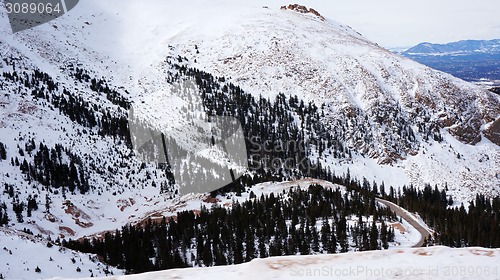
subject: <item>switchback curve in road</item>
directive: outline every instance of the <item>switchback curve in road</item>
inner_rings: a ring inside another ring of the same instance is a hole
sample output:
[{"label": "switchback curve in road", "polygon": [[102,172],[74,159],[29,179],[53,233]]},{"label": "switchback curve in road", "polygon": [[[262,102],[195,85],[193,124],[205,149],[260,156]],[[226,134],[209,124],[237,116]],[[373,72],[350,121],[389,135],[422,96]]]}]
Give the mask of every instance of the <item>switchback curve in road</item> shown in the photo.
[{"label": "switchback curve in road", "polygon": [[402,208],[395,204],[389,201],[378,198],[376,198],[376,201],[385,205],[388,207],[399,216],[403,219],[405,220],[412,226],[420,233],[421,237],[420,241],[411,247],[422,247],[425,239],[429,239],[430,235],[431,235],[423,226],[419,224],[417,220],[402,209]]}]

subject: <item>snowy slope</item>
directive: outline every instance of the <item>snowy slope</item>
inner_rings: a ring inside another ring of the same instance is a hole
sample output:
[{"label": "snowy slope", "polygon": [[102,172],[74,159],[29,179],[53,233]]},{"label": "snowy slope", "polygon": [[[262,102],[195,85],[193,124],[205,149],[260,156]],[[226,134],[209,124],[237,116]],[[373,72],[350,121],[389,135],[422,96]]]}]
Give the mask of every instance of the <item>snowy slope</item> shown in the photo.
[{"label": "snowy slope", "polygon": [[[273,97],[280,92],[326,105],[326,117],[321,121],[333,124],[338,116],[353,115],[359,119],[369,118],[369,134],[374,143],[361,143],[354,122],[346,140],[348,145],[360,151],[363,156],[354,156],[351,162],[340,162],[334,159],[324,159],[337,173],[346,173],[348,167],[353,175],[395,186],[406,184],[421,185],[426,182],[471,190],[475,192],[485,191],[496,193],[500,183],[498,179],[499,148],[479,133],[500,115],[499,97],[455,78],[394,54],[366,40],[349,28],[331,20],[324,21],[311,14],[303,14],[274,7],[266,8],[214,2],[171,2],[167,6],[151,0],[146,7],[142,3],[128,3],[119,7],[98,5],[103,14],[93,16],[92,3],[80,6],[81,20],[92,23],[84,26],[87,42],[72,44],[78,46],[92,43],[92,48],[98,50],[91,55],[100,55],[100,59],[116,60],[128,69],[126,76],[115,73],[113,63],[104,63],[114,77],[137,87],[140,100],[151,106],[150,112],[161,112],[168,102],[157,102],[167,89],[162,82],[164,74],[161,61],[168,55],[182,55],[189,59],[190,65],[220,76],[231,77],[231,81],[253,94]],[[381,115],[391,115],[397,107],[402,109],[402,117],[417,132],[417,124],[436,124],[445,138],[444,144],[426,143],[417,135],[417,143],[403,146],[402,151],[394,151],[393,146],[401,145],[389,119],[378,123],[374,120]],[[106,25],[107,37],[102,34],[103,17]],[[392,163],[395,167],[381,166],[380,163]],[[61,19],[62,23],[73,22],[68,18]],[[148,96],[155,96],[154,101],[148,100]],[[186,11],[172,14],[172,10]],[[481,141],[475,145],[463,144]],[[457,154],[465,155],[460,161]]]},{"label": "snowy slope", "polygon": [[[207,194],[199,194],[185,195],[166,207],[157,209],[148,213],[144,218],[144,220],[150,219],[159,221],[164,217],[175,217],[177,212],[186,211],[198,211],[202,207],[209,209],[215,204],[222,205],[229,208],[236,201],[243,203],[244,201],[251,200],[250,195],[252,193],[257,197],[264,195],[287,193],[291,189],[307,190],[310,185],[317,184],[330,189],[339,189],[344,195],[346,192],[345,186],[334,184],[330,182],[322,180],[310,178],[304,178],[302,179],[293,181],[271,182],[260,183],[252,186],[238,196],[234,193],[230,193],[225,195],[219,195],[214,198],[209,197]],[[394,242],[390,242],[390,249],[405,248],[414,246],[421,240],[421,234],[407,221],[403,219],[401,222],[387,222],[395,229],[395,235]],[[430,232],[432,232],[422,219],[403,209],[419,223]],[[358,221],[358,217],[352,216],[347,219],[348,226],[352,226],[356,225]],[[369,217],[363,222],[371,222],[373,217]],[[317,226],[319,232],[322,223],[318,222]],[[380,206],[385,207],[384,205],[379,203]],[[355,250],[355,248],[350,248],[350,250]],[[379,221],[376,225],[380,226]]]},{"label": "snowy slope", "polygon": [[500,251],[496,249],[470,248],[453,249],[446,247],[439,246],[423,248],[390,250],[386,251],[361,252],[330,255],[302,256],[273,257],[264,259],[256,259],[248,263],[237,265],[206,268],[197,268],[177,269],[134,275],[100,279],[119,279],[128,280],[151,279],[219,279],[222,275],[226,279],[365,279],[480,279],[488,280],[493,279],[500,279]]},{"label": "snowy slope", "polygon": [[[1,249],[0,254],[0,274],[6,279],[45,279],[57,275],[61,277],[78,277],[114,275],[123,275],[122,271],[106,265],[100,262],[98,256],[76,252],[56,245],[48,246],[48,241],[44,239],[35,237],[31,235],[2,228],[0,228]],[[37,267],[40,268],[40,272],[35,271]]]}]

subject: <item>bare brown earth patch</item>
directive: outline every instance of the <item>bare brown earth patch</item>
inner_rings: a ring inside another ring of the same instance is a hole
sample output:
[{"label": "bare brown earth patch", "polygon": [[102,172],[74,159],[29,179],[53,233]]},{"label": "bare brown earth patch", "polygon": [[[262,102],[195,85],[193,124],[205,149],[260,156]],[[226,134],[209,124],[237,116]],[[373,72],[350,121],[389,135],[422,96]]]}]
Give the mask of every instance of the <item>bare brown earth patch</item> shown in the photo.
[{"label": "bare brown earth patch", "polygon": [[60,226],[59,229],[60,233],[61,232],[60,236],[61,238],[65,238],[67,236],[74,236],[76,235],[74,231],[70,228],[65,226]]},{"label": "bare brown earth patch", "polygon": [[469,251],[470,252],[475,255],[478,255],[492,257],[495,255],[495,251],[494,250],[482,249],[470,248]]},{"label": "bare brown earth patch", "polygon": [[207,196],[203,199],[203,202],[208,203],[216,203],[220,201],[220,200],[209,195]]},{"label": "bare brown earth patch", "polygon": [[416,250],[412,253],[415,254],[416,254],[420,256],[428,256],[432,255],[432,253],[426,250],[420,249]]},{"label": "bare brown earth patch", "polygon": [[398,221],[397,223],[394,223],[390,225],[395,229],[399,230],[401,234],[403,234],[407,231],[406,230]]},{"label": "bare brown earth patch", "polygon": [[88,228],[93,226],[93,223],[92,222],[88,222],[80,221],[79,219],[75,219],[75,223],[81,227],[84,228]]},{"label": "bare brown earth patch", "polygon": [[53,235],[53,232],[49,230],[47,230],[41,227],[35,223],[33,225],[41,234],[46,235]]},{"label": "bare brown earth patch", "polygon": [[57,221],[57,218],[50,213],[46,213],[45,215],[45,219],[46,219],[51,222],[54,223]]},{"label": "bare brown earth patch", "polygon": [[121,199],[117,200],[117,206],[122,212],[128,207],[130,207],[134,205],[135,204],[135,200],[132,198],[128,198],[130,199]]},{"label": "bare brown earth patch", "polygon": [[324,21],[325,19],[321,14],[314,9],[313,8],[309,8],[309,9],[305,6],[297,4],[291,4],[287,6],[281,6],[281,9],[284,10],[291,10],[296,12],[303,13],[308,14],[306,13],[311,13],[318,17],[322,20]]},{"label": "bare brown earth patch", "polygon": [[63,206],[65,213],[71,215],[72,219],[74,220],[76,224],[83,228],[88,228],[93,226],[93,223],[89,220],[91,220],[90,216],[74,205],[71,201],[67,200],[63,202]]},{"label": "bare brown earth patch", "polygon": [[31,103],[24,101],[20,103],[19,102],[18,112],[23,113],[21,114],[26,114],[31,115],[37,110],[37,106]]}]

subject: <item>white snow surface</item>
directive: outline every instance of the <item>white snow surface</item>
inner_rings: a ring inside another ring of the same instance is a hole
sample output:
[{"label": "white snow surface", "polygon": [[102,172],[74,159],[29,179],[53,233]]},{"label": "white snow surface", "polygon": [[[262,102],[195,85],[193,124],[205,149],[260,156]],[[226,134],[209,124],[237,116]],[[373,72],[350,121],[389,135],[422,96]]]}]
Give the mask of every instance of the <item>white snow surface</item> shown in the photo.
[{"label": "white snow surface", "polygon": [[[0,273],[6,279],[44,279],[53,277],[56,275],[62,277],[86,277],[92,275],[96,277],[105,275],[105,270],[114,275],[122,275],[123,271],[110,267],[105,264],[100,262],[98,256],[94,255],[77,252],[55,245],[51,247],[47,246],[48,241],[42,238],[38,238],[21,232],[7,229],[0,227]],[[37,267],[41,269],[40,273],[35,271]],[[78,267],[80,271],[77,271]]]},{"label": "white snow surface", "polygon": [[146,279],[150,280],[159,279],[221,279],[221,275],[225,279],[364,279],[368,280],[383,279],[437,279],[476,279],[487,280],[500,279],[500,249],[468,248],[454,249],[442,246],[423,248],[410,248],[394,250],[359,252],[330,255],[297,256],[272,257],[264,259],[255,259],[248,263],[236,265],[201,268],[176,269],[135,275],[106,278],[101,279],[137,280]]}]

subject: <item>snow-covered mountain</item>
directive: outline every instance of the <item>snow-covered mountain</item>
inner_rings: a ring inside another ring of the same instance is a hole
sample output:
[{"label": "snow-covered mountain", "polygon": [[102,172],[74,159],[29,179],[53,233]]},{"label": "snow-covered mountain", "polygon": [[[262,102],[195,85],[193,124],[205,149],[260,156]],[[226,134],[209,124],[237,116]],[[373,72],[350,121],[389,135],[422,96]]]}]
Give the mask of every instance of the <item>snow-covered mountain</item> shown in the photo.
[{"label": "snow-covered mountain", "polygon": [[[284,114],[305,140],[321,139],[306,152],[308,159],[334,172],[393,186],[435,184],[447,187],[457,203],[468,200],[476,194],[498,195],[500,188],[500,152],[498,136],[500,96],[390,52],[367,40],[347,26],[300,8],[259,7],[213,1],[118,1],[83,1],[66,15],[39,27],[12,34],[5,11],[0,9],[0,141],[5,146],[6,158],[0,161],[1,202],[6,203],[10,227],[52,237],[76,238],[118,228],[128,222],[137,222],[154,213],[168,208],[173,211],[183,203],[170,181],[168,171],[154,164],[143,164],[128,144],[127,115],[130,104],[159,127],[185,123],[184,116],[203,112],[186,111],[187,100],[172,93],[172,79],[188,78],[187,69],[198,69],[206,73],[200,84],[215,81],[223,94],[225,87],[236,86],[262,104],[266,98],[270,104],[284,96],[294,107]],[[266,122],[263,115],[261,121],[252,121],[248,126],[263,124],[262,131],[281,125]],[[250,105],[248,112],[265,115]],[[196,132],[184,136],[193,138]]]},{"label": "snow-covered mountain", "polygon": [[480,53],[493,55],[500,54],[500,39],[496,39],[492,40],[464,40],[445,44],[421,43],[404,51],[403,54],[436,55],[467,55]]},{"label": "snow-covered mountain", "polygon": [[421,43],[415,46],[401,52],[403,56],[410,58],[418,62],[450,74],[462,79],[473,82],[487,82],[496,85],[500,79],[500,39],[492,40],[466,40],[444,44]]}]

